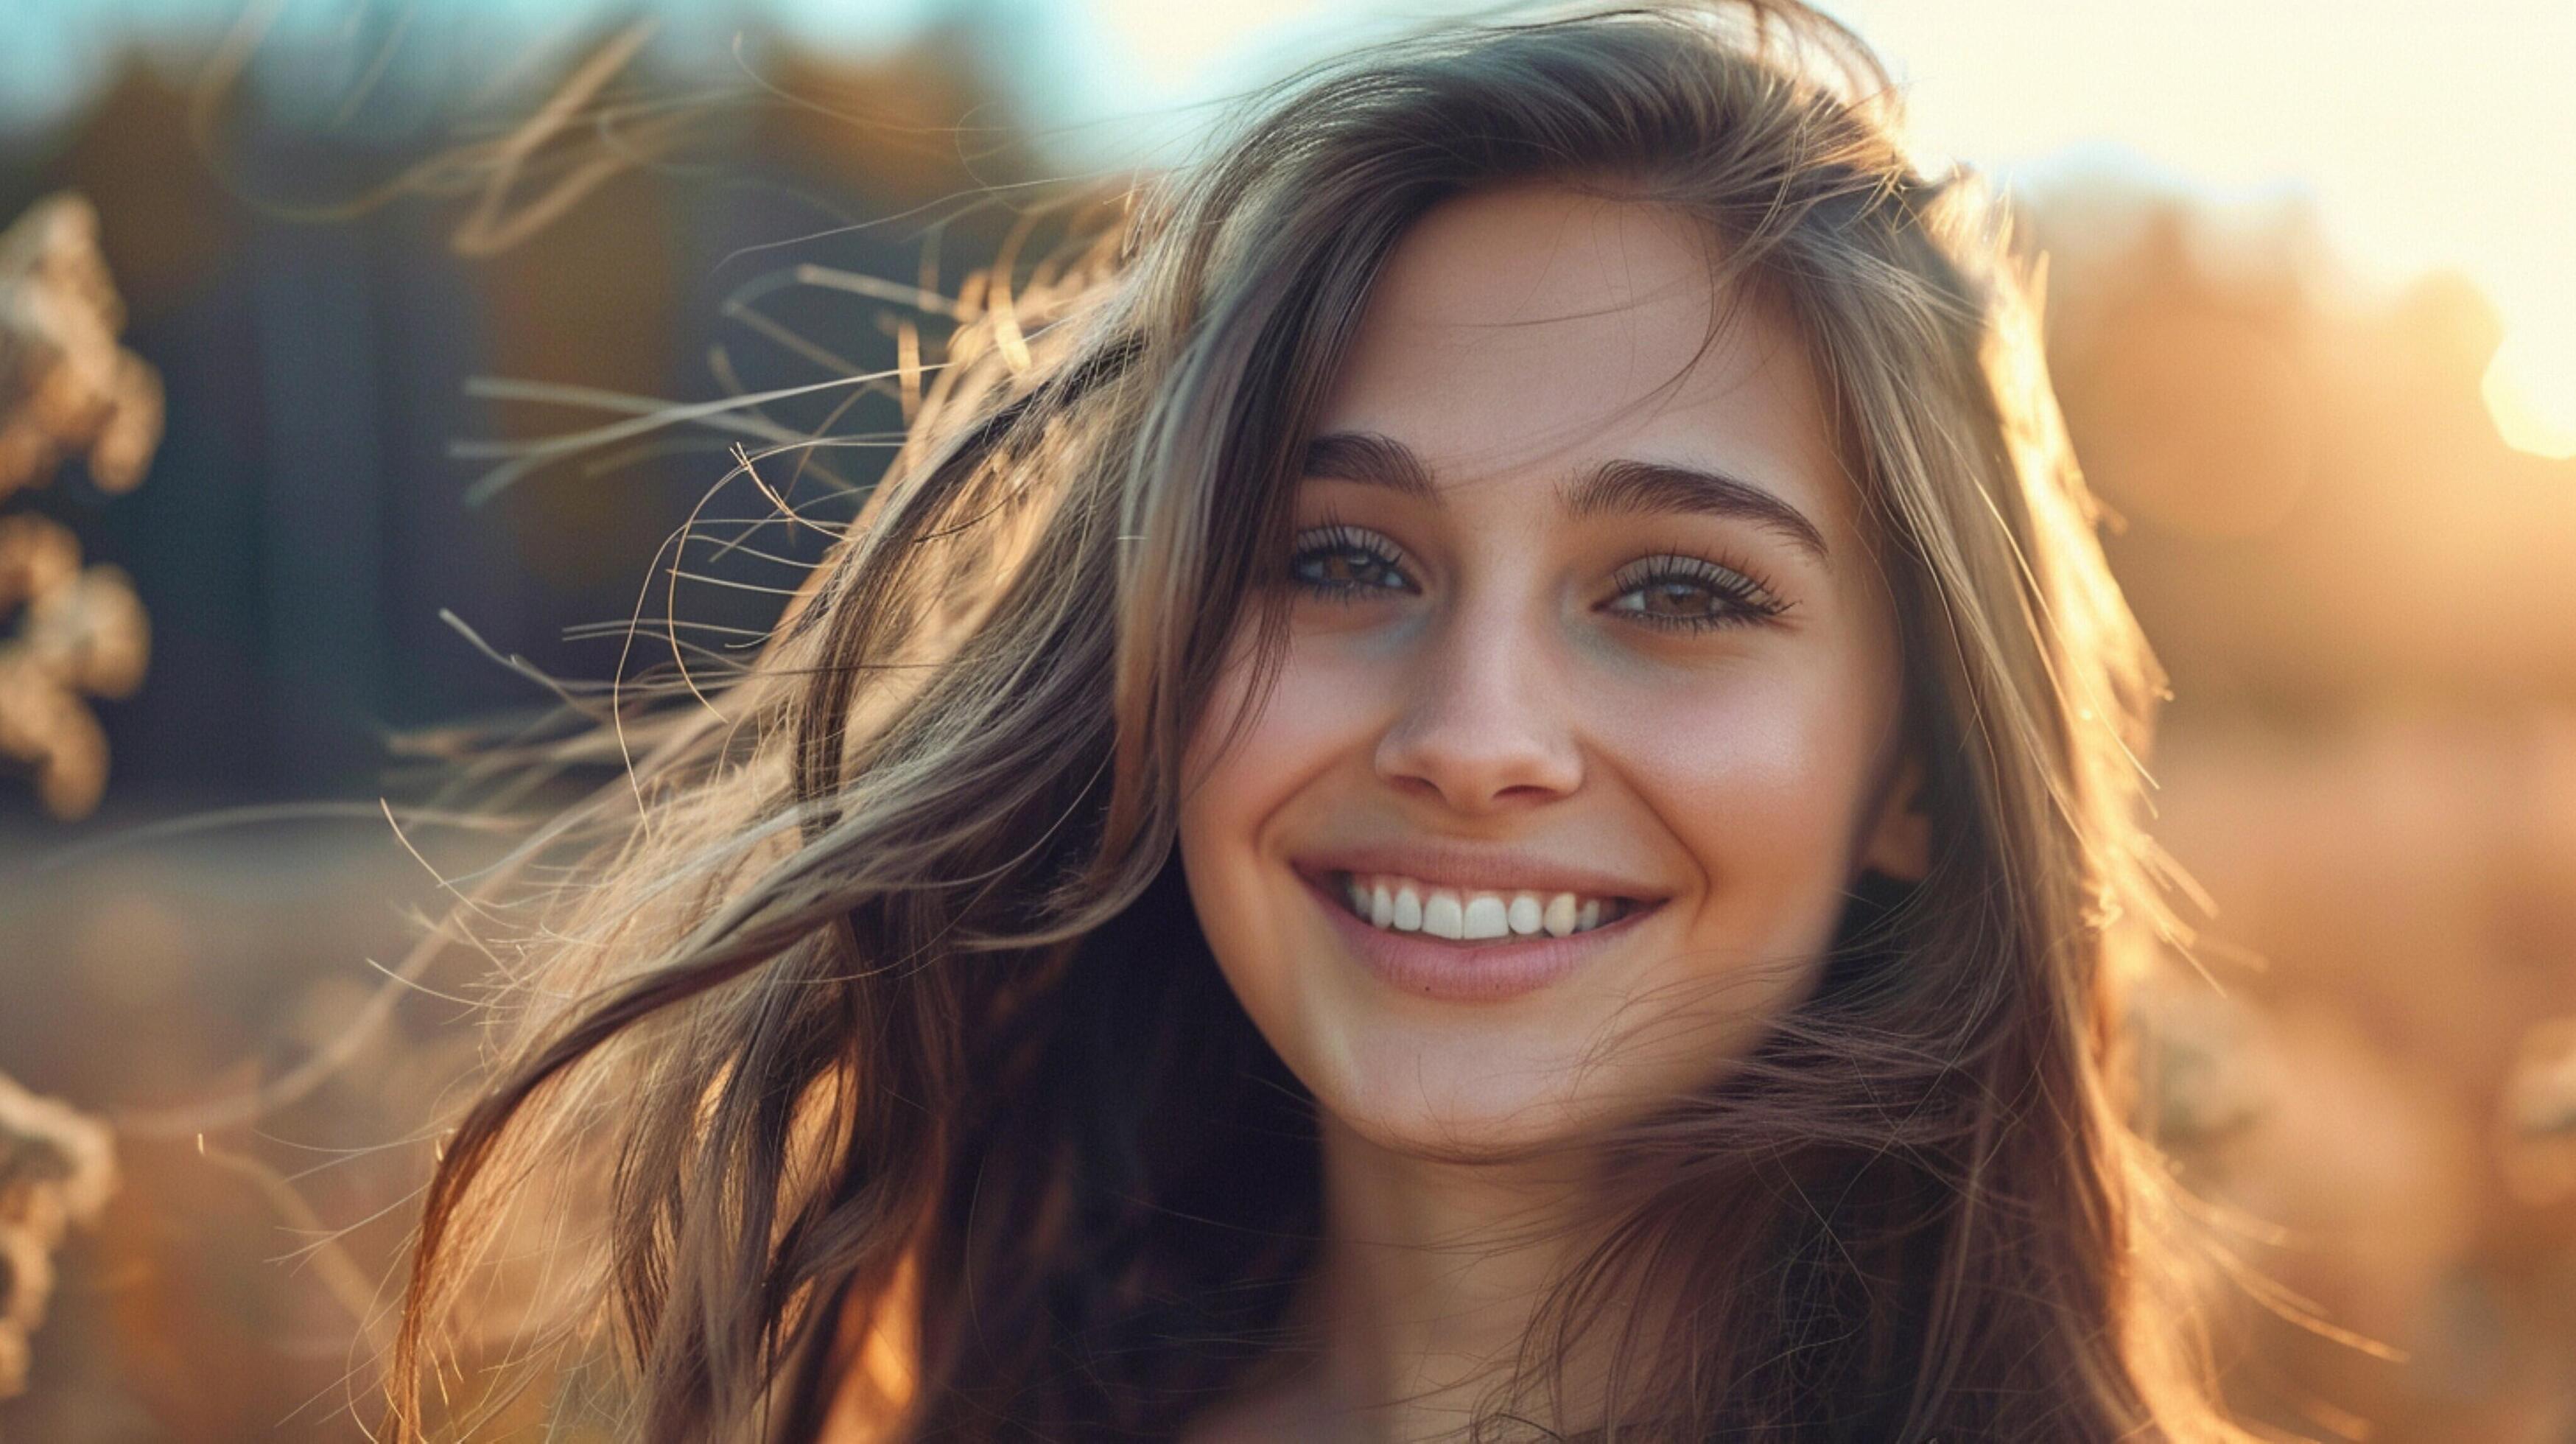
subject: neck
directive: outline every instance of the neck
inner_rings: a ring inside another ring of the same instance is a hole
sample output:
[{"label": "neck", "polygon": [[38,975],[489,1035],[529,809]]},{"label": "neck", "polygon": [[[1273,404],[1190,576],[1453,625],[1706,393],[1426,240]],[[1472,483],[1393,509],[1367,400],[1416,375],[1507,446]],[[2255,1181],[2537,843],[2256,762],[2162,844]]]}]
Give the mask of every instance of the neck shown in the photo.
[{"label": "neck", "polygon": [[[1297,1309],[1320,1346],[1299,1390],[1326,1437],[1408,1444],[1460,1437],[1479,1402],[1510,1373],[1545,1295],[1596,1239],[1571,1222],[1587,1192],[1581,1165],[1567,1160],[1503,1166],[1435,1161],[1386,1151],[1326,1115],[1322,1135],[1326,1242],[1320,1265]],[[1566,1371],[1567,1407],[1580,1407],[1587,1373],[1580,1351]]]}]

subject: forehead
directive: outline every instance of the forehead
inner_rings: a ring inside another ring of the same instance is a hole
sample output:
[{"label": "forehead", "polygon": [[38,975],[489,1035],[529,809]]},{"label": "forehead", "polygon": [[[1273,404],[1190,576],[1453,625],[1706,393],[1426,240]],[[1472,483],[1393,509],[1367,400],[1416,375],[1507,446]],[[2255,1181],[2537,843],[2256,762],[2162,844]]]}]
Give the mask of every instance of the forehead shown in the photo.
[{"label": "forehead", "polygon": [[1552,484],[1573,469],[1613,457],[1703,467],[1753,479],[1821,520],[1851,513],[1816,381],[1791,319],[1765,296],[1713,286],[1714,240],[1699,223],[1655,205],[1586,195],[1561,186],[1533,184],[1473,193],[1435,207],[1403,237],[1378,283],[1322,421],[1323,431],[1370,431],[1402,442],[1421,456],[1444,491],[1457,484]]}]

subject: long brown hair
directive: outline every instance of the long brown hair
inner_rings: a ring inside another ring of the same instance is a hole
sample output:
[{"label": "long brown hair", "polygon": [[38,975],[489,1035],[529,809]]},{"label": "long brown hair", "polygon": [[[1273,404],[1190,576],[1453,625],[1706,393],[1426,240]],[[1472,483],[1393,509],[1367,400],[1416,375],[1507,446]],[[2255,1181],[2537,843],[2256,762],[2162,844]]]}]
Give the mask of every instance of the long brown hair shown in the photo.
[{"label": "long brown hair", "polygon": [[[604,732],[632,768],[520,849],[542,920],[499,939],[494,1071],[446,1139],[425,1202],[388,1389],[396,1438],[430,1431],[421,1385],[500,1312],[515,1379],[551,1372],[617,1433],[659,1440],[811,1436],[830,1418],[891,1438],[1170,1437],[1276,1350],[1322,1229],[1314,1105],[1240,1011],[1210,957],[1173,860],[1182,753],[1240,628],[1277,640],[1274,574],[1302,450],[1382,264],[1416,217],[1468,189],[1540,177],[1667,206],[1710,227],[1726,281],[1763,288],[1798,320],[1895,598],[1937,861],[1924,881],[1859,890],[1821,985],[1739,1069],[1605,1142],[1615,1177],[1603,1243],[1557,1290],[1473,1432],[1607,1438],[2078,1439],[2224,1437],[2172,1290],[2162,1170],[2124,1121],[2118,989],[2165,914],[2137,812],[2156,669],[2106,569],[2038,353],[2035,282],[2001,207],[1961,169],[1928,175],[1907,154],[1887,77],[1855,36],[1794,0],[1732,0],[1445,28],[1292,78],[1204,162],[1131,195],[1094,243],[1029,281],[997,265],[885,478],[749,670],[702,700]],[[1619,1326],[1600,1418],[1562,1418],[1556,1366],[1590,1329]],[[469,1281],[513,1257],[540,1260],[544,1281],[507,1309]],[[1649,1332],[1613,1305],[1649,1273],[1686,1305]],[[507,906],[484,893],[468,905],[485,934]]]}]

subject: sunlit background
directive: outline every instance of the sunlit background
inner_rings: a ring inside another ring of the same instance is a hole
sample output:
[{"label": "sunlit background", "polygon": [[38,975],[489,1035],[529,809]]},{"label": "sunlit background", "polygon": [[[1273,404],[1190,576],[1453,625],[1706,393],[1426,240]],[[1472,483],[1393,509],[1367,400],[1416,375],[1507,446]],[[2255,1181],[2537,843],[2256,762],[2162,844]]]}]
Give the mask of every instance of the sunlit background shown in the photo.
[{"label": "sunlit background", "polygon": [[[761,409],[758,433],[679,426],[549,450],[656,404],[793,388],[888,364],[934,317],[896,304],[905,285],[954,294],[1034,196],[1191,156],[1243,92],[1320,56],[1464,7],[1203,0],[827,0],[611,6],[574,0],[16,0],[0,5],[0,228],[0,452],[0,1440],[353,1438],[349,1374],[382,1325],[369,1311],[423,1155],[407,1132],[474,1045],[451,1000],[381,991],[440,889],[491,843],[426,805],[437,728],[548,703],[536,676],[599,680],[618,668],[630,619],[676,608],[707,657],[754,639],[813,539],[788,530],[673,594],[664,542],[687,515],[753,517],[765,499],[713,486],[736,440],[892,426],[895,399],[788,398]],[[2200,963],[2141,997],[2153,1127],[2249,1272],[2212,1290],[2236,1405],[2287,1438],[2576,1442],[2576,102],[2576,3],[1878,1],[1832,6],[1891,62],[1927,157],[1959,156],[2004,183],[2047,255],[2050,361],[2086,473],[2113,509],[2112,560],[2172,675],[2155,831],[2208,894]],[[853,451],[798,484],[863,488],[876,453]],[[574,122],[537,140],[528,119],[570,94]]]}]

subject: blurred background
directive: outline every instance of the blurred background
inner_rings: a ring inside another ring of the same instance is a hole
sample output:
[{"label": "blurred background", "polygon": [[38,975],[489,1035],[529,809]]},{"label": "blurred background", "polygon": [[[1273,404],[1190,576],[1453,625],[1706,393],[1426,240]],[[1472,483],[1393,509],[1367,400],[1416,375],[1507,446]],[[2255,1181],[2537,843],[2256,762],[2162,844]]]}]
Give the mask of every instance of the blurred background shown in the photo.
[{"label": "blurred background", "polygon": [[[779,526],[670,580],[674,529],[773,510],[731,467],[733,444],[895,428],[902,400],[831,384],[941,333],[941,302],[1011,237],[1027,197],[1188,157],[1241,89],[1437,12],[1291,0],[780,0],[607,6],[583,0],[15,0],[0,9],[0,246],[0,1440],[347,1439],[348,1378],[422,1152],[406,1132],[474,1045],[454,996],[380,993],[442,891],[493,844],[430,806],[420,747],[460,720],[535,715],[554,679],[611,677],[631,618],[685,617],[682,651],[718,666],[764,624],[820,533]],[[2155,829],[2211,903],[2198,979],[2146,993],[2158,1131],[2260,1285],[2218,1295],[2237,1406],[2286,1438],[2576,1442],[2576,110],[2565,104],[2576,12],[2565,0],[2072,6],[2037,0],[1851,0],[1829,7],[1881,49],[1904,83],[1921,141],[2004,182],[2047,254],[2050,361],[2085,470],[2115,512],[2111,558],[2172,675]],[[821,515],[867,484],[883,451],[830,451],[776,484]],[[655,405],[775,392],[730,421],[646,427]],[[279,1106],[255,1118],[226,1102],[263,1086]]]}]

